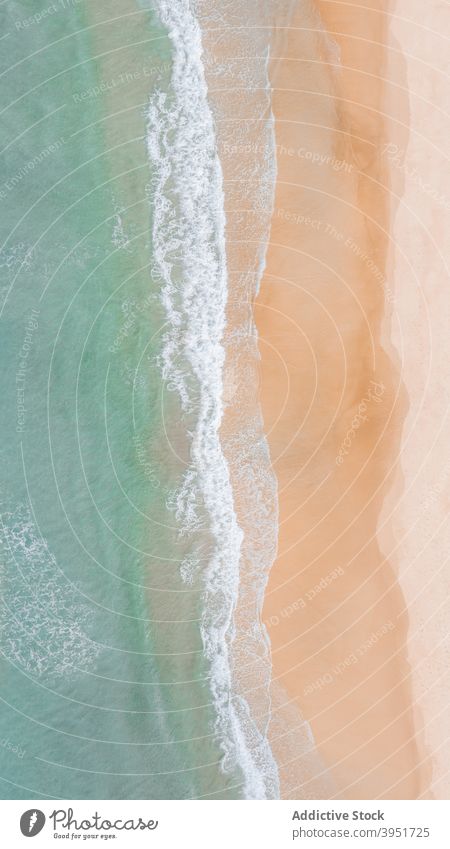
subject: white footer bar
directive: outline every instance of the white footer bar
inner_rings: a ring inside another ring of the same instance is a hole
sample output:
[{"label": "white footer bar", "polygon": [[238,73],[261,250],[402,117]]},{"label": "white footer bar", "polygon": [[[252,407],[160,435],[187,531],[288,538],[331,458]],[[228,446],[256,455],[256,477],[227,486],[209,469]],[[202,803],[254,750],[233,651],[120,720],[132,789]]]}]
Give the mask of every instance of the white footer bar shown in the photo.
[{"label": "white footer bar", "polygon": [[79,845],[100,847],[106,845],[126,849],[145,845],[150,849],[176,849],[181,846],[198,849],[280,849],[287,847],[311,849],[347,849],[351,847],[377,847],[381,849],[412,847],[419,849],[450,849],[450,803],[446,801],[397,801],[375,802],[358,800],[341,802],[307,801],[112,801],[95,800],[69,801],[12,801],[0,801],[1,845],[8,848],[25,846],[31,838],[33,847]]}]

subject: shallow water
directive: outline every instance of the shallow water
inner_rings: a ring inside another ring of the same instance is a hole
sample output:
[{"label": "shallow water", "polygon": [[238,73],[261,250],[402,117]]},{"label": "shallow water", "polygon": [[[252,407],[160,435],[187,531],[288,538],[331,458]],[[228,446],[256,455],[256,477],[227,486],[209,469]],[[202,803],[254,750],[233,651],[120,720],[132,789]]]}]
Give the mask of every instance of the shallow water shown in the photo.
[{"label": "shallow water", "polygon": [[2,353],[7,366],[2,375],[3,454],[8,457],[1,484],[3,603],[1,613],[2,687],[0,767],[3,797],[131,798],[239,797],[241,778],[238,768],[225,773],[219,768],[223,752],[213,732],[215,720],[201,634],[201,585],[184,583],[179,570],[190,549],[175,529],[176,517],[167,506],[186,458],[175,457],[174,446],[186,451],[185,424],[175,419],[176,401],[164,387],[158,357],[161,353],[163,314],[158,281],[152,278],[151,172],[146,149],[146,112],[152,92],[169,87],[172,51],[165,32],[152,12],[131,2],[65,3],[38,19],[46,6],[24,1],[2,9],[2,63],[8,86],[3,88],[1,144],[5,149],[1,181],[3,210],[0,262],[2,273]]}]

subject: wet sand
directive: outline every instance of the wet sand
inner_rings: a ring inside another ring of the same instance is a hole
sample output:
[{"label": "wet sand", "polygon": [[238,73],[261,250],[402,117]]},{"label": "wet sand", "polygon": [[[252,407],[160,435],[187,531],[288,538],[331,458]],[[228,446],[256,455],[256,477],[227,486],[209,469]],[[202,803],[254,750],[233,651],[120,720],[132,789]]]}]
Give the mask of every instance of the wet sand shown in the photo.
[{"label": "wet sand", "polygon": [[[385,83],[389,19],[387,4],[376,0],[356,4],[325,2],[297,4],[289,29],[277,33],[272,70],[278,165],[277,185],[266,271],[255,308],[261,353],[261,401],[273,464],[279,487],[280,529],[278,555],[270,575],[263,616],[271,638],[274,681],[283,688],[291,725],[297,709],[309,722],[327,773],[335,785],[328,793],[339,798],[416,798],[427,793],[430,771],[414,711],[407,648],[408,621],[389,525],[384,526],[382,549],[378,530],[384,499],[403,487],[397,460],[408,403],[396,351],[388,339],[394,297],[390,267],[390,233],[396,207],[389,195],[393,181],[383,151],[386,142],[408,139],[408,104],[401,53],[389,65],[389,79],[396,83],[394,129],[384,114],[390,85]],[[280,740],[280,730],[274,722],[270,738],[280,767],[283,796],[291,798],[309,794],[300,753]],[[397,173],[397,193],[402,183]]]}]

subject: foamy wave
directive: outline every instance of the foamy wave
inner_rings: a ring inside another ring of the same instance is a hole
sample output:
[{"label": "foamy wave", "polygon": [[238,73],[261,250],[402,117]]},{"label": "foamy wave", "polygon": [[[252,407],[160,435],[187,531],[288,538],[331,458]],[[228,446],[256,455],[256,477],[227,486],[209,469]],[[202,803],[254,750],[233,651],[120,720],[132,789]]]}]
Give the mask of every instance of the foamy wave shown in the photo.
[{"label": "foamy wave", "polygon": [[[223,412],[224,329],[228,294],[223,179],[214,122],[208,98],[200,25],[189,0],[155,0],[155,6],[174,46],[171,93],[156,92],[148,108],[147,145],[151,169],[154,268],[153,277],[161,282],[161,298],[169,323],[161,356],[163,377],[177,393],[190,427],[190,464],[171,500],[182,533],[195,539],[202,532],[208,542],[209,555],[203,571],[204,593],[201,629],[205,654],[210,666],[210,683],[216,715],[215,730],[224,752],[223,766],[225,770],[242,769],[245,798],[273,798],[279,795],[277,769],[265,737],[254,718],[242,689],[235,686],[232,658],[236,628],[234,618],[239,592],[240,562],[243,534],[236,517],[229,468],[218,436]],[[182,566],[184,580],[192,580],[195,556]],[[257,251],[257,268],[261,270],[261,253]]]}]

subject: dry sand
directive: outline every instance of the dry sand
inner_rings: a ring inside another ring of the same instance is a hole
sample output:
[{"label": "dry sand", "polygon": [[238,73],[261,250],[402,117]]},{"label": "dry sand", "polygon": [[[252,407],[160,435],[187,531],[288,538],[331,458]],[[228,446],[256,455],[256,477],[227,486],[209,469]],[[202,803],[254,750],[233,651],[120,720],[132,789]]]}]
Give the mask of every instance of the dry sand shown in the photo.
[{"label": "dry sand", "polygon": [[[272,644],[274,680],[283,687],[291,709],[298,708],[309,723],[338,798],[415,798],[426,793],[431,773],[414,709],[407,649],[408,619],[394,555],[387,557],[377,535],[385,495],[402,490],[397,458],[408,404],[397,355],[386,334],[394,298],[389,267],[390,235],[395,208],[389,196],[392,184],[383,145],[392,141],[385,112],[392,86],[385,82],[389,25],[388,3],[374,0],[354,4],[324,1],[297,4],[289,29],[277,33],[272,70],[278,163],[278,179],[266,271],[255,309],[261,352],[261,400],[273,464],[279,484],[280,528],[278,556],[272,570],[265,600],[264,616]],[[402,55],[389,53],[389,80],[395,84],[396,141],[404,147],[408,133],[408,108]],[[307,795],[301,755],[292,746],[280,765],[284,797]],[[274,725],[271,739],[279,761],[281,750]],[[401,188],[401,175],[395,174],[397,193]],[[390,540],[388,525],[382,533],[385,542]]]}]

